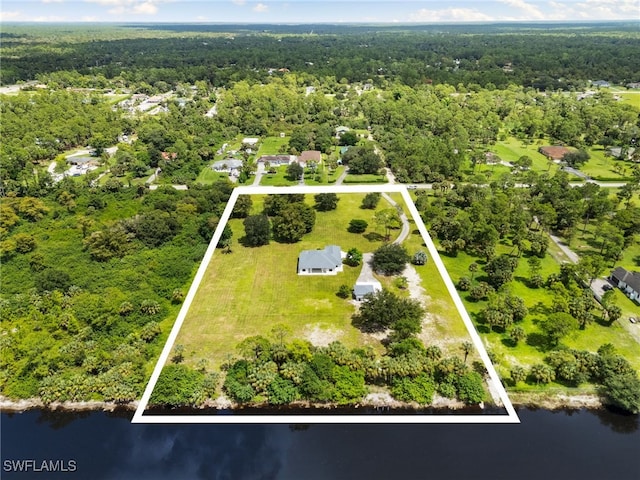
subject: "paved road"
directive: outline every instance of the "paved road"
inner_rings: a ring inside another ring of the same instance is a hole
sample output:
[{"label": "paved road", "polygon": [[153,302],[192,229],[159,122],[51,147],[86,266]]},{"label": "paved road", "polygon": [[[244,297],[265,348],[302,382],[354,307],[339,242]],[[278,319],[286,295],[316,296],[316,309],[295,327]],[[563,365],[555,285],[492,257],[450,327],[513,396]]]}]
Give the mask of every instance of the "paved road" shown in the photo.
[{"label": "paved road", "polygon": [[[402,222],[402,229],[399,235],[393,243],[396,244],[401,244],[408,236],[410,232],[410,225],[408,219],[404,213],[400,213],[400,218]],[[397,208],[398,204],[386,193],[382,193],[382,197],[393,206]]]},{"label": "paved road", "polygon": [[341,185],[344,181],[348,173],[348,165],[338,178],[335,183],[335,185]]},{"label": "paved road", "polygon": [[569,246],[564,243],[560,238],[550,233],[549,234],[551,239],[563,252],[569,259],[573,263],[579,263],[579,256],[569,248]]}]

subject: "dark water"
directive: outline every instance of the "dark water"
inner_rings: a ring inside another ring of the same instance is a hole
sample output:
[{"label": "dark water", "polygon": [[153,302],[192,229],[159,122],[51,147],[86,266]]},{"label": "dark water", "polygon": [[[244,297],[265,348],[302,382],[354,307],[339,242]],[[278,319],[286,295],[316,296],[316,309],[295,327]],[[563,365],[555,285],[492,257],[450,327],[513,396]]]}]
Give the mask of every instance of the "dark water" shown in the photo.
[{"label": "dark water", "polygon": [[[521,425],[170,425],[133,425],[129,423],[130,413],[119,414],[95,413],[74,414],[33,411],[14,415],[2,414],[2,463],[0,473],[1,479],[134,479],[138,480],[237,479],[350,479],[519,479],[640,480],[640,420],[638,416],[621,416],[609,412],[520,410]],[[33,459],[38,466],[44,460],[60,460],[65,467],[73,466],[74,472],[58,473],[35,472],[19,473],[7,471],[7,460]]]}]

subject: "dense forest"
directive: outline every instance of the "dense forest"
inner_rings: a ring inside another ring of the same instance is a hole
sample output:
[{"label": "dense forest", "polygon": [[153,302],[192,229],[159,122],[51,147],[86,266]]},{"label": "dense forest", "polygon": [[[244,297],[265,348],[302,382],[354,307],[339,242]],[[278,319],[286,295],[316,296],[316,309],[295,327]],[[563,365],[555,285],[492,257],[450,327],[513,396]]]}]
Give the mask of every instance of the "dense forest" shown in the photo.
[{"label": "dense forest", "polygon": [[[70,32],[60,27],[6,27],[3,33],[3,53],[2,84],[35,79],[41,75],[57,71],[73,71],[103,75],[107,80],[120,76],[132,81],[192,82],[202,79],[218,87],[241,79],[264,80],[267,68],[283,68],[317,77],[331,76],[348,82],[371,81],[376,84],[386,81],[397,81],[410,86],[426,83],[473,84],[503,88],[511,83],[541,89],[567,89],[584,85],[586,80],[606,79],[621,84],[636,81],[640,65],[636,54],[638,38],[637,24],[595,25],[559,25],[540,26],[404,27],[333,27],[308,25],[301,31],[300,27],[248,26],[157,26],[151,25],[116,28],[111,32],[84,30]],[[53,46],[45,38],[60,35],[60,39]],[[162,30],[162,38],[149,33],[156,30]]]}]

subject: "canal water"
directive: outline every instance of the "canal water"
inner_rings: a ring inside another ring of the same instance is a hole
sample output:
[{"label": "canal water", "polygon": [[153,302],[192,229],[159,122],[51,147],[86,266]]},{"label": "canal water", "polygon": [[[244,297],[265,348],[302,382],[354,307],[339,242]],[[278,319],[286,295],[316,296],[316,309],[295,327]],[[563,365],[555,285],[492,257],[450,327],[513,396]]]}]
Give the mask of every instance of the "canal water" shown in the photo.
[{"label": "canal water", "polygon": [[1,479],[133,479],[137,480],[244,479],[301,479],[305,480],[376,479],[489,479],[640,480],[640,420],[638,416],[626,416],[606,411],[556,411],[519,409],[522,424],[486,425],[462,424],[394,425],[135,425],[130,423],[131,412],[112,413],[98,412],[70,413],[33,411],[17,414],[1,414]]}]

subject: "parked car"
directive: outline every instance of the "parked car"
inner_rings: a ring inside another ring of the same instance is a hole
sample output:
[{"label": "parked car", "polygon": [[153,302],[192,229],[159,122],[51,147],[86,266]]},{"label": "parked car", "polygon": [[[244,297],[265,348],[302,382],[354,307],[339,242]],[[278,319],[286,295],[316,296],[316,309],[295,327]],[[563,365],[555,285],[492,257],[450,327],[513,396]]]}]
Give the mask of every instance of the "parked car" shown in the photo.
[{"label": "parked car", "polygon": [[634,317],[630,317],[629,320],[632,324],[636,324],[637,322],[637,321]]},{"label": "parked car", "polygon": [[605,291],[609,291],[613,289],[614,288],[610,285],[606,284],[601,288]]}]

